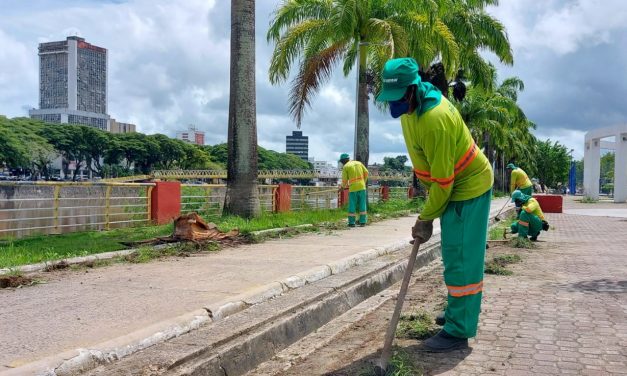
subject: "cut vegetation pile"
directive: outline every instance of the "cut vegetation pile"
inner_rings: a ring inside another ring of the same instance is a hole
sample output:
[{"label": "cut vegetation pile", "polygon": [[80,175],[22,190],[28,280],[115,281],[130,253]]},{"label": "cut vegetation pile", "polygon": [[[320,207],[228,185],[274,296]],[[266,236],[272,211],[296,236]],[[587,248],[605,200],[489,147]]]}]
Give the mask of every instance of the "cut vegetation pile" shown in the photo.
[{"label": "cut vegetation pile", "polygon": [[513,275],[512,271],[506,269],[506,265],[517,263],[522,261],[521,256],[514,254],[506,254],[502,255],[495,256],[490,260],[486,262],[485,267],[485,274],[506,275]]}]

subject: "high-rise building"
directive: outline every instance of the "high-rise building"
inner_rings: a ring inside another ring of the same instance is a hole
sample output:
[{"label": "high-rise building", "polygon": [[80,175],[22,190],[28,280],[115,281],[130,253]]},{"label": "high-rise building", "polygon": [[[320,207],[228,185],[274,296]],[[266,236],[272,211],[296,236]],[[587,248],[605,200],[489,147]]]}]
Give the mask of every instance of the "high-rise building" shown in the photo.
[{"label": "high-rise building", "polygon": [[107,112],[107,67],[108,61],[106,49],[87,43],[82,37],[70,36],[64,41],[41,43],[39,47],[39,109],[34,109],[29,112],[31,117],[49,122],[89,125],[104,130],[110,130],[110,118]]},{"label": "high-rise building", "polygon": [[305,161],[308,161],[308,136],[303,136],[301,131],[293,131],[291,137],[290,135],[286,136],[286,153],[293,154],[298,156]]},{"label": "high-rise building", "polygon": [[178,131],[176,135],[176,139],[177,139],[194,144],[199,145],[205,145],[205,132],[198,130],[194,125],[190,125],[187,130],[183,131]]}]

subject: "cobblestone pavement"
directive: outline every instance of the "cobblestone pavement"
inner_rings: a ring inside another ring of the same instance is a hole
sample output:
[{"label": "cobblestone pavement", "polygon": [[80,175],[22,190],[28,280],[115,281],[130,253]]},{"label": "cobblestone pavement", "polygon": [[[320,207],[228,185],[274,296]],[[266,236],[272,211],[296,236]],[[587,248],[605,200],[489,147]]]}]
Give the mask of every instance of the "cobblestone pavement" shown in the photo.
[{"label": "cobblestone pavement", "polygon": [[472,349],[463,353],[427,356],[423,361],[428,374],[441,375],[556,375],[560,374],[597,375],[627,374],[627,220],[619,218],[596,217],[562,214],[547,214],[553,230],[541,235],[538,249],[522,251],[525,260],[512,268],[514,275],[507,277],[486,275],[483,310],[478,336],[470,342]]}]

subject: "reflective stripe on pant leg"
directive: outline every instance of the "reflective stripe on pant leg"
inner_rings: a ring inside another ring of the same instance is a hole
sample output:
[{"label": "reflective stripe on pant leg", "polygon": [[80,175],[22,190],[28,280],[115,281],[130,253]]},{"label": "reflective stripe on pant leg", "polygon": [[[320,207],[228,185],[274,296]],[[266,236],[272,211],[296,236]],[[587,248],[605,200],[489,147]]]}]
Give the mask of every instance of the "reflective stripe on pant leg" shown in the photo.
[{"label": "reflective stripe on pant leg", "polygon": [[349,192],[348,216],[348,223],[351,224],[355,224],[356,210],[358,198],[357,192]]},{"label": "reflective stripe on pant leg", "polygon": [[459,202],[450,202],[441,219],[442,233],[442,256],[444,264],[444,278],[449,292],[448,297],[448,305],[445,313],[446,321],[444,330],[451,335],[462,338],[470,338],[476,335],[483,288],[483,275],[487,226],[489,215],[491,190],[477,198]]},{"label": "reflective stripe on pant leg", "polygon": [[530,215],[526,212],[523,209],[520,214],[519,218],[517,222],[518,228],[518,236],[522,238],[527,238],[528,235],[530,235],[529,229],[529,225]]},{"label": "reflective stripe on pant leg", "polygon": [[358,192],[359,202],[357,207],[359,211],[359,223],[365,224],[367,221],[367,195],[366,190],[363,190]]},{"label": "reflective stripe on pant leg", "polygon": [[524,220],[528,225],[527,227],[528,235],[532,237],[538,235],[542,229],[542,223],[540,219],[537,215],[531,213],[527,213],[523,211],[521,214],[521,220]]}]

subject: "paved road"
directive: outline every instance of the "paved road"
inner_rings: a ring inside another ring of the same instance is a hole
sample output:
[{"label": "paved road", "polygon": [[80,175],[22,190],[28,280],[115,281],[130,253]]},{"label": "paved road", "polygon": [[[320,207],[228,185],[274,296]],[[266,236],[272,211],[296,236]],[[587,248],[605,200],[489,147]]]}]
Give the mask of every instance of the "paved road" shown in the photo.
[{"label": "paved road", "polygon": [[[62,352],[100,343],[201,308],[206,305],[243,293],[261,285],[286,278],[300,272],[332,262],[368,249],[410,239],[410,229],[416,218],[412,216],[376,223],[363,228],[308,235],[227,249],[214,254],[197,255],[189,258],[177,258],[145,264],[122,264],[79,272],[67,271],[48,276],[48,283],[21,289],[0,290],[0,371]],[[493,201],[493,208],[500,209],[505,199]]]},{"label": "paved road", "polygon": [[[597,375],[627,374],[627,246],[627,222],[620,218],[565,214],[547,214],[554,230],[541,235],[540,249],[530,251],[523,263],[514,267],[515,275],[510,277],[486,276],[485,300],[477,339],[472,344],[472,352],[466,356],[458,353],[453,359],[440,356],[431,357],[431,375],[476,375],[497,374],[510,376],[523,375],[556,375],[560,374]],[[625,210],[626,204],[595,205],[586,203],[584,211],[600,211]],[[582,206],[571,199],[564,201],[568,213],[571,207]]]}]

